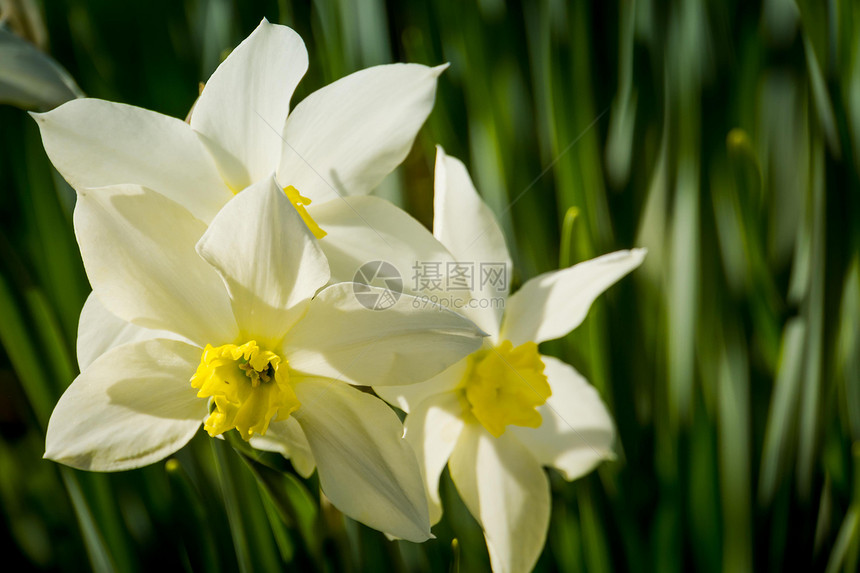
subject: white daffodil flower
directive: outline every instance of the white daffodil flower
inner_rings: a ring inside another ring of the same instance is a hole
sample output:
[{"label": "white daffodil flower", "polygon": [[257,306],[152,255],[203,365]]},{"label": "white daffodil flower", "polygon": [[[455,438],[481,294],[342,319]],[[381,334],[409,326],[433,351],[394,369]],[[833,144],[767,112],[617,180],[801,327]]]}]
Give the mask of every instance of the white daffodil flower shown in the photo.
[{"label": "white daffodil flower", "polygon": [[[427,379],[481,346],[481,331],[465,318],[441,308],[415,309],[413,297],[404,294],[387,310],[371,310],[356,298],[352,282],[325,286],[330,279],[326,256],[272,176],[238,194],[206,225],[179,203],[141,186],[118,186],[80,192],[74,217],[84,264],[99,304],[88,303],[84,310],[90,325],[80,340],[82,372],[62,396],[48,425],[45,457],[85,470],[112,471],[136,468],[167,457],[187,443],[202,424],[212,437],[235,428],[245,440],[259,438],[292,457],[306,476],[316,465],[324,492],[344,513],[370,526],[416,542],[430,537],[427,505],[415,454],[402,438],[401,421],[383,401],[350,385],[386,385]],[[123,336],[118,342],[99,333],[98,323]]]},{"label": "white daffodil flower", "polygon": [[[490,334],[482,348],[425,383],[404,387],[376,388],[380,395],[407,412],[406,437],[418,453],[430,506],[431,523],[437,523],[442,513],[438,488],[440,474],[447,464],[461,498],[484,531],[494,572],[524,572],[532,569],[545,543],[550,513],[550,486],[541,465],[556,467],[568,481],[590,472],[600,461],[612,457],[614,425],[597,392],[570,366],[560,360],[539,354],[538,343],[566,335],[583,321],[594,298],[643,262],[644,249],[613,253],[529,280],[508,299],[508,281],[475,280],[472,302],[459,310]],[[477,193],[463,164],[439,149],[436,162],[434,234],[460,262],[487,269],[494,265],[509,271],[511,262],[500,227]],[[496,299],[507,299],[506,305],[491,304]]]},{"label": "white daffodil flower", "polygon": [[142,185],[184,206],[198,219],[207,225],[226,202],[244,189],[277,173],[278,182],[315,236],[329,260],[333,282],[352,281],[362,264],[376,259],[392,263],[404,278],[417,261],[451,261],[450,256],[418,221],[385,200],[367,195],[405,158],[434,103],[437,78],[446,66],[430,67],[414,64],[379,65],[353,73],[309,95],[290,111],[290,99],[308,67],[308,56],[302,38],[292,29],[264,21],[225,60],[211,76],[195,104],[188,122],[141,108],[95,99],[77,99],[44,114],[34,114],[49,158],[67,181],[78,191],[122,184]]}]

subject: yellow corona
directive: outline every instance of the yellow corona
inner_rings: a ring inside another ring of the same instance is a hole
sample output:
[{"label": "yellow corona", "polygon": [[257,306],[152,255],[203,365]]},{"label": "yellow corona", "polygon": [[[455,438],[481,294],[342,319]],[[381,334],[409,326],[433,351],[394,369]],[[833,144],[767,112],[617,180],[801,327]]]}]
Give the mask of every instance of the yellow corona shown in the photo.
[{"label": "yellow corona", "polygon": [[479,351],[469,357],[469,365],[462,386],[469,409],[476,419],[495,437],[501,436],[509,424],[535,428],[541,426],[542,418],[536,407],[545,403],[552,393],[544,372],[544,365],[538,352],[537,344],[531,341],[514,348],[510,341],[506,340],[496,347]]},{"label": "yellow corona", "polygon": [[191,385],[199,390],[198,397],[212,399],[212,410],[204,426],[207,432],[214,437],[235,427],[246,441],[254,434],[263,435],[274,417],[280,420],[285,419],[301,405],[290,384],[287,364],[276,353],[261,349],[254,340],[241,345],[228,344],[216,347],[208,345],[204,349],[199,366],[191,379]]}]

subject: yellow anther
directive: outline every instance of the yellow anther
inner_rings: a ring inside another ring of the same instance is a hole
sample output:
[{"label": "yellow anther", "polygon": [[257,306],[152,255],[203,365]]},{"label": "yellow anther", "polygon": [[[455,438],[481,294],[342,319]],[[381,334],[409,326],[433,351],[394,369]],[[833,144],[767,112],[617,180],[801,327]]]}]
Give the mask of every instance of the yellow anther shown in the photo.
[{"label": "yellow anther", "polygon": [[309,198],[302,196],[294,186],[291,185],[284,188],[284,191],[290,201],[294,206],[306,225],[317,239],[321,239],[327,235],[327,232],[321,229],[307,211],[306,206],[312,204]]},{"label": "yellow anther", "polygon": [[552,393],[544,372],[544,366],[534,342],[529,342],[514,348],[511,342],[506,340],[496,347],[475,352],[469,359],[469,366],[462,385],[467,403],[476,419],[495,437],[501,436],[509,424],[535,428],[541,426],[542,418],[536,407],[545,403]]},{"label": "yellow anther", "polygon": [[285,419],[301,405],[290,384],[287,365],[277,354],[260,348],[254,340],[241,345],[228,344],[217,347],[207,345],[203,352],[197,371],[191,378],[191,385],[199,390],[197,397],[213,399],[214,408],[203,426],[212,437],[236,428],[245,440],[249,440],[253,434],[264,435],[271,421],[276,415],[279,420]]}]

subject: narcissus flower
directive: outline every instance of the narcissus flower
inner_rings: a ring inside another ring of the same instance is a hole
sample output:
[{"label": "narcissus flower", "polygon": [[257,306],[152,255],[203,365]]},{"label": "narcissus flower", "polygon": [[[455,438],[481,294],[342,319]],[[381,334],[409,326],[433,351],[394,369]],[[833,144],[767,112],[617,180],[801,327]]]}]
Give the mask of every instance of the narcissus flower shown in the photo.
[{"label": "narcissus flower", "polygon": [[[180,204],[141,186],[117,186],[80,192],[75,212],[75,228],[94,295],[84,308],[79,347],[82,371],[63,395],[51,417],[47,432],[46,457],[83,470],[110,471],[136,468],[167,457],[187,443],[202,424],[212,437],[235,428],[245,439],[293,457],[298,470],[307,475],[317,466],[323,490],[337,507],[360,522],[406,539],[421,541],[429,537],[427,506],[415,455],[401,437],[402,427],[395,413],[379,399],[350,385],[382,385],[425,380],[480,347],[482,332],[466,318],[439,308],[415,309],[413,298],[403,294],[392,307],[381,311],[368,309],[356,299],[351,282],[324,287],[330,278],[326,258],[281,187],[270,177],[237,194],[206,226]],[[103,334],[120,332],[119,339]]]},{"label": "narcissus flower", "polygon": [[419,130],[433,107],[438,76],[446,66],[432,68],[415,64],[382,65],[358,71],[316,91],[290,110],[291,95],[308,68],[308,55],[300,35],[289,28],[264,21],[225,60],[211,76],[195,104],[188,123],[142,108],[95,99],[77,99],[47,113],[35,115],[46,151],[54,165],[77,191],[120,184],[139,184],[181,204],[206,225],[233,195],[277,172],[277,180],[309,228],[321,241],[335,280],[352,280],[357,269],[368,260],[388,260],[405,276],[416,260],[446,260],[450,258],[421,224],[389,202],[367,195],[405,158]]},{"label": "narcissus flower", "polygon": [[[590,472],[600,461],[611,457],[614,430],[612,420],[596,391],[572,367],[559,360],[539,353],[537,343],[563,336],[579,325],[596,297],[643,261],[644,249],[614,253],[531,279],[503,305],[490,303],[495,299],[507,297],[507,282],[475,280],[471,302],[460,310],[490,334],[482,348],[427,382],[406,387],[377,388],[379,394],[407,412],[406,437],[418,454],[429,499],[431,523],[437,523],[442,513],[438,488],[440,474],[446,465],[462,499],[484,531],[493,569],[500,572],[527,572],[534,566],[545,542],[550,512],[550,484],[541,466],[556,467],[568,481]],[[480,267],[480,263],[500,265],[509,271],[511,263],[502,233],[489,208],[481,201],[461,161],[446,156],[440,147],[436,165],[434,234],[459,261]]]}]

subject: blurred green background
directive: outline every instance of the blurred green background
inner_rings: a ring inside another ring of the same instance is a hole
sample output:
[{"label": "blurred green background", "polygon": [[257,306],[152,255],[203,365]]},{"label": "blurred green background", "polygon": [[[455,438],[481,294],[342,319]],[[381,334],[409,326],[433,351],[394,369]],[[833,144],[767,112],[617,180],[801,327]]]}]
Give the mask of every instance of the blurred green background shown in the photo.
[{"label": "blurred green background", "polygon": [[553,510],[548,541],[537,571],[766,571],[797,570],[858,571],[860,541],[860,6],[847,0],[536,2],[460,2],[157,0],[132,4],[103,0],[0,1],[6,24],[0,44],[0,100],[0,134],[0,552],[6,570],[277,570],[482,571],[489,566],[481,535],[446,476],[442,482],[447,515],[434,531],[438,538],[422,545],[394,542],[343,517],[319,497],[318,483],[292,477],[288,460],[200,436],[168,462],[120,475],[85,474],[42,460],[45,425],[56,400],[77,372],[74,350],[77,315],[89,289],[70,224],[75,194],[54,171],[43,152],[36,124],[19,108],[44,109],[78,93],[68,78],[9,32],[25,37],[63,66],[85,94],[184,117],[209,73],[264,18],[296,28],[307,44],[311,66],[293,101],[348,73],[385,62],[452,63],[440,80],[436,107],[407,161],[378,191],[429,224],[432,217],[432,169],[436,142],[467,163],[478,187],[501,220],[516,260],[515,285],[537,274],[620,248],[648,247],[646,264],[601,298],[577,332],[542,349],[575,365],[602,393],[619,427],[618,460],[571,484],[552,472]]}]

